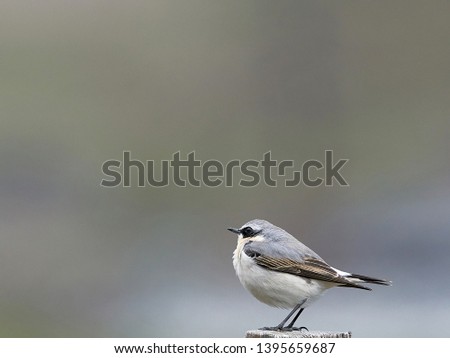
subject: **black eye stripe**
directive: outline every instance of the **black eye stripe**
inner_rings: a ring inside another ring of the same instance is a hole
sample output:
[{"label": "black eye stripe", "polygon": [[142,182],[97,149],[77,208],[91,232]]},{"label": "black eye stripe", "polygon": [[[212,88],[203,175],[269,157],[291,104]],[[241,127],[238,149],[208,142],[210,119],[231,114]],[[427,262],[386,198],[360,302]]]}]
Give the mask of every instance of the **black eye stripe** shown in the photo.
[{"label": "black eye stripe", "polygon": [[240,230],[244,238],[255,236],[255,235],[260,232],[253,229],[250,227],[245,227]]}]

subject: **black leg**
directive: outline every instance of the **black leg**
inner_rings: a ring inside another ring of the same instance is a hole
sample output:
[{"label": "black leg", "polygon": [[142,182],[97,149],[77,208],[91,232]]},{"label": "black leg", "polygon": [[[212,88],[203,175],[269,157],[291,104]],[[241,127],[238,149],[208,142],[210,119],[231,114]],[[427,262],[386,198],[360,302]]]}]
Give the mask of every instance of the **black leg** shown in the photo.
[{"label": "black leg", "polygon": [[277,330],[283,330],[284,326],[291,316],[292,316],[299,308],[301,313],[302,309],[300,309],[301,305],[302,304],[297,304],[294,308],[280,324],[276,326]]},{"label": "black leg", "polygon": [[305,309],[303,308],[301,309],[300,309],[296,316],[294,318],[289,325],[284,328],[287,330],[296,330],[300,331],[304,329],[304,330],[308,331],[309,330],[305,327],[304,326],[300,327],[293,327],[293,326],[295,322],[303,311]]},{"label": "black leg", "polygon": [[[296,330],[307,329],[306,327],[294,328],[293,327],[293,326],[295,322],[303,311],[305,309],[300,307],[306,302],[305,298],[301,303],[297,304],[293,309],[281,323],[275,327],[264,327],[260,329],[265,330],[276,330],[280,331],[285,330],[289,331]],[[286,323],[290,318],[297,310],[299,310],[289,325],[285,327],[284,326]]]},{"label": "black leg", "polygon": [[304,308],[301,308],[291,322],[286,328],[292,328],[295,322],[301,314],[303,312]]},{"label": "black leg", "polygon": [[275,327],[267,327],[259,328],[262,330],[282,330],[284,326],[284,325],[295,312],[300,308],[303,303],[303,302],[301,303],[296,305],[293,309],[281,323]]},{"label": "black leg", "polygon": [[[301,308],[296,315],[292,320],[288,326],[286,328],[289,330],[296,330],[298,329],[293,327],[294,325],[294,324],[304,310],[304,308]],[[306,301],[306,299],[302,301],[300,305],[303,305]],[[307,329],[306,327],[301,327],[297,330]]]}]

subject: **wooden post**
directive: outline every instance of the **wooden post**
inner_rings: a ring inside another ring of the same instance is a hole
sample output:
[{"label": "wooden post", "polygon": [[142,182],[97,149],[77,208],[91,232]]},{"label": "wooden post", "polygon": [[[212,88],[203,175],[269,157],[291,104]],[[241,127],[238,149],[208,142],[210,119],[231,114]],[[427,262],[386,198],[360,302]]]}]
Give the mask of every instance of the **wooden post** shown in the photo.
[{"label": "wooden post", "polygon": [[246,338],[351,338],[351,332],[341,332],[319,331],[308,331],[304,330],[300,331],[290,331],[292,332],[284,331],[256,330],[251,330],[246,332]]}]

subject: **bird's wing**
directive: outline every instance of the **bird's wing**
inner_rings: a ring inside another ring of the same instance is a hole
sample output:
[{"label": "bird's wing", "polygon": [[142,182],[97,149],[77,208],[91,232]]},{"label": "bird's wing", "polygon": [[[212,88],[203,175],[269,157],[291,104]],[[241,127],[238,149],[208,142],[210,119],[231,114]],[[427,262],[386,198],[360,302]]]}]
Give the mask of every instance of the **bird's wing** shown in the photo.
[{"label": "bird's wing", "polygon": [[253,259],[259,265],[273,271],[281,272],[307,278],[336,283],[341,286],[359,288],[368,290],[372,290],[365,286],[352,282],[340,274],[319,257],[304,256],[302,259],[298,260],[284,257],[280,257],[279,253],[275,252],[271,255],[263,252],[261,245],[252,245],[252,242],[245,245],[244,250],[245,254]]}]

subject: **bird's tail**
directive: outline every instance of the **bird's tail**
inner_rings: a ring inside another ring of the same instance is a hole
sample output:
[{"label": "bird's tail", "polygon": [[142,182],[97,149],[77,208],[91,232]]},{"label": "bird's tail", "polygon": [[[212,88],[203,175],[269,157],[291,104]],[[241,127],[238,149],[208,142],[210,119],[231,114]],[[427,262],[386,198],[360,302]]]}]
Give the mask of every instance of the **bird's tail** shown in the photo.
[{"label": "bird's tail", "polygon": [[387,280],[375,278],[367,276],[356,274],[350,274],[345,276],[345,278],[349,281],[350,281],[349,285],[346,287],[351,287],[369,290],[371,290],[372,289],[366,286],[360,284],[362,283],[375,284],[382,285],[391,286],[392,282]]}]

